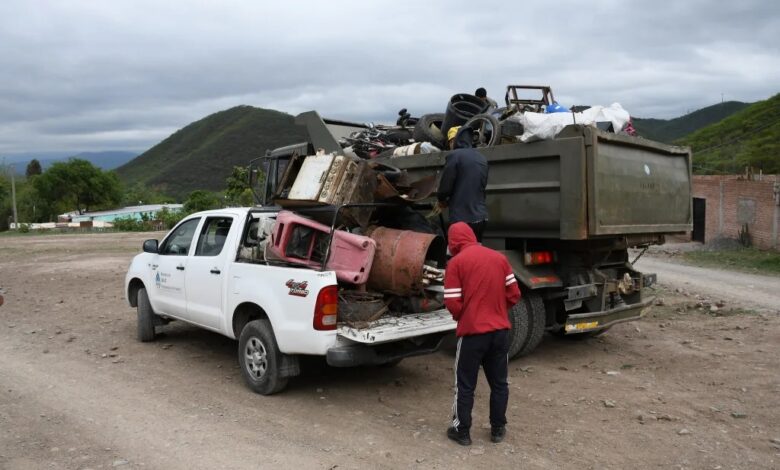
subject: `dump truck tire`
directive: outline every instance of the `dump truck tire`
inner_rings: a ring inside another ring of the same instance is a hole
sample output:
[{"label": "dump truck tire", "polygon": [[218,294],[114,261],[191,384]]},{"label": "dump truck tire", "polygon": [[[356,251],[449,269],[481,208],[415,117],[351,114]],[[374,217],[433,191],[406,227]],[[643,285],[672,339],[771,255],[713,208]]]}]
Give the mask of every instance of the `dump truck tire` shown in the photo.
[{"label": "dump truck tire", "polygon": [[511,325],[510,344],[508,354],[510,359],[526,355],[533,351],[540,343],[544,335],[546,316],[542,299],[538,294],[532,293],[524,293],[520,301],[512,307],[509,313]]},{"label": "dump truck tire", "polygon": [[444,149],[446,144],[445,137],[440,129],[444,119],[444,113],[433,113],[431,114],[426,114],[420,117],[414,128],[413,137],[416,142],[430,142],[441,149]]}]

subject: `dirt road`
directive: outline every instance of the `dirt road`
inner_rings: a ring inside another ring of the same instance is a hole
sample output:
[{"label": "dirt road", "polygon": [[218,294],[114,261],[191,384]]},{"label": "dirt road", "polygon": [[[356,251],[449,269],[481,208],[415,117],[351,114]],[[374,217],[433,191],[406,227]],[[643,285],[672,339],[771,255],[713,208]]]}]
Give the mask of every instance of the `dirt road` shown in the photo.
[{"label": "dirt road", "polygon": [[0,469],[141,468],[145,469],[346,468],[486,468],[571,469],[595,468],[778,469],[780,463],[780,318],[773,314],[730,315],[727,307],[714,316],[692,307],[692,299],[664,290],[665,305],[654,309],[643,321],[619,325],[600,338],[577,341],[547,337],[535,355],[510,362],[511,390],[507,441],[496,446],[488,441],[487,386],[483,380],[478,385],[473,447],[464,449],[448,441],[444,435],[452,398],[452,358],[443,353],[405,360],[396,368],[332,369],[312,360],[284,393],[269,398],[253,394],[241,383],[233,341],[184,325],[171,325],[156,343],[142,344],[135,341],[135,312],[126,305],[121,292],[125,268],[147,234],[0,237],[0,282],[7,300],[0,310]]},{"label": "dirt road", "polygon": [[774,276],[767,276],[684,265],[666,258],[645,255],[636,264],[636,268],[642,271],[658,273],[659,283],[672,289],[690,290],[709,297],[715,300],[722,300],[733,305],[737,305],[743,308],[767,312],[780,312],[780,277]]}]

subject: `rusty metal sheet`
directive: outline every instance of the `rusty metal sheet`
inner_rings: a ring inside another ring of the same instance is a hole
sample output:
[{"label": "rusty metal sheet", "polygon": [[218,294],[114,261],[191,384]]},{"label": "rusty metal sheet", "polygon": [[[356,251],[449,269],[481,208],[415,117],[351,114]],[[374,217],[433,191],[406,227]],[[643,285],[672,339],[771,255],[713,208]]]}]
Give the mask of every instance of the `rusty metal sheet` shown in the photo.
[{"label": "rusty metal sheet", "polygon": [[437,175],[430,175],[423,177],[409,185],[408,187],[401,190],[388,181],[384,175],[379,174],[377,178],[378,182],[375,194],[376,199],[381,201],[396,202],[417,202],[428,198],[437,188]]}]

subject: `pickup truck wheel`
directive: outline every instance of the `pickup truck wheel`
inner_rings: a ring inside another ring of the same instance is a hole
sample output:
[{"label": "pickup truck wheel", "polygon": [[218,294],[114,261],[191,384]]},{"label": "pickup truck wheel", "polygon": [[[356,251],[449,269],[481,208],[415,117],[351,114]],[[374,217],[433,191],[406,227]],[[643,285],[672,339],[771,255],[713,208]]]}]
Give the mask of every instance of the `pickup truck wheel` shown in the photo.
[{"label": "pickup truck wheel", "polygon": [[141,288],[137,293],[137,337],[140,342],[150,342],[154,340],[156,335],[155,328],[155,316],[148,298],[148,295],[145,288]]},{"label": "pickup truck wheel", "polygon": [[510,359],[526,355],[533,351],[540,343],[544,335],[546,318],[543,301],[539,295],[534,293],[524,293],[520,301],[510,310],[509,315],[512,327],[510,336],[511,340],[508,355]]},{"label": "pickup truck wheel", "polygon": [[279,368],[282,358],[270,322],[266,320],[255,320],[246,324],[241,333],[239,340],[238,356],[242,375],[249,388],[255,392],[264,395],[269,395],[279,392],[286,387],[288,379],[280,376]]}]

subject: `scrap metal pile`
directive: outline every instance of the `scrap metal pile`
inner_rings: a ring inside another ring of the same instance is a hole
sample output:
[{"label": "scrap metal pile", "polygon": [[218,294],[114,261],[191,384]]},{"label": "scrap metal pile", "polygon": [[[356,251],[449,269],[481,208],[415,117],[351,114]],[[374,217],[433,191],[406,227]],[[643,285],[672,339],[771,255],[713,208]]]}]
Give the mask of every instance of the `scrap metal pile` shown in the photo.
[{"label": "scrap metal pile", "polygon": [[[242,250],[244,259],[334,271],[340,287],[340,320],[352,326],[375,320],[388,313],[400,315],[434,310],[442,307],[446,251],[441,218],[422,216],[419,203],[434,193],[437,184],[435,174],[412,182],[406,172],[375,159],[438,152],[445,148],[445,136],[451,128],[464,125],[474,128],[475,146],[489,146],[525,141],[526,126],[537,126],[539,132],[547,132],[570,120],[582,119],[585,113],[570,112],[556,103],[549,87],[509,86],[505,99],[507,107],[493,107],[489,100],[466,94],[453,95],[444,114],[427,114],[415,119],[403,108],[395,127],[341,123],[354,130],[339,140],[341,150],[333,153],[298,146],[290,153],[272,196],[274,203],[284,209],[269,226],[250,228],[254,245]],[[541,91],[541,98],[519,98],[518,91]],[[553,117],[557,114],[571,116],[564,119]],[[623,125],[615,120],[615,128],[622,129]]]},{"label": "scrap metal pile", "polygon": [[290,158],[274,196],[275,203],[284,209],[277,214],[275,222],[263,227],[259,218],[250,224],[249,237],[256,241],[255,246],[243,250],[239,258],[334,271],[340,288],[340,320],[354,327],[388,314],[420,313],[441,308],[446,247],[439,223],[430,221],[413,208],[414,203],[431,195],[435,188],[435,178],[431,177],[409,183],[403,171],[359,158],[320,151],[313,155],[295,155]]},{"label": "scrap metal pile", "polygon": [[[446,136],[451,127],[468,126],[474,129],[474,146],[482,147],[552,138],[568,124],[594,125],[612,132],[623,132],[633,135],[629,114],[616,103],[608,107],[595,106],[591,107],[583,106],[567,109],[556,102],[549,86],[509,85],[505,97],[506,106],[494,107],[486,100],[473,95],[463,93],[452,96],[444,113],[425,114],[417,118],[412,117],[405,108],[400,111],[395,127],[369,124],[343,138],[339,142],[345,154],[367,159],[402,156],[438,152],[447,148]],[[531,98],[527,97],[529,93],[538,94]]]}]

